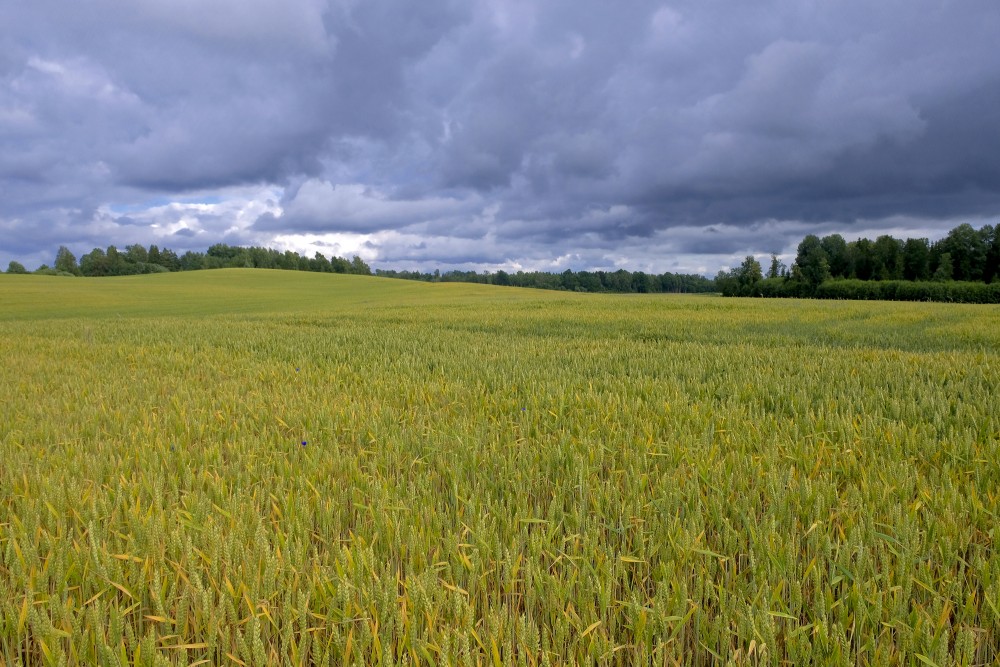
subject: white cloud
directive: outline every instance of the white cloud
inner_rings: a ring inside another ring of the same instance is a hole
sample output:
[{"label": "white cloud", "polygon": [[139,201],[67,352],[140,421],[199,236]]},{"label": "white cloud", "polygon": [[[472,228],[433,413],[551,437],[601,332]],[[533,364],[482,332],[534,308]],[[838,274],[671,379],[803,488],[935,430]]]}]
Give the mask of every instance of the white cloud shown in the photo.
[{"label": "white cloud", "polygon": [[469,209],[469,203],[455,198],[447,197],[431,197],[419,199],[395,199],[376,188],[357,183],[336,184],[320,179],[310,179],[301,185],[290,201],[286,202],[280,215],[267,219],[261,228],[276,229],[285,227],[306,230],[320,230],[364,232],[406,227],[450,217]]}]

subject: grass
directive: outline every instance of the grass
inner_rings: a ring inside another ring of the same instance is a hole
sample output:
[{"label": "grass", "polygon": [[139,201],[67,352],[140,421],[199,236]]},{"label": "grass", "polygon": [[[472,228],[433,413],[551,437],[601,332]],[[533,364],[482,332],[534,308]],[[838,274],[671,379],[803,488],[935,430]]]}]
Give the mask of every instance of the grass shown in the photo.
[{"label": "grass", "polygon": [[632,665],[637,664],[992,664],[1000,654],[1000,558],[992,547],[998,534],[1000,308],[943,304],[732,300],[700,296],[587,295],[286,272],[225,270],[107,280],[0,275],[0,457],[0,664]]}]

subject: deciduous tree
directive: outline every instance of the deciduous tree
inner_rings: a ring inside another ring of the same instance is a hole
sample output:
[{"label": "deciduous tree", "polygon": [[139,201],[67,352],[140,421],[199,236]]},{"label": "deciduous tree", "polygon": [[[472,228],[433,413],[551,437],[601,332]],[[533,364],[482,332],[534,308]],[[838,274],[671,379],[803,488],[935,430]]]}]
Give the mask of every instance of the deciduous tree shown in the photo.
[{"label": "deciduous tree", "polygon": [[797,248],[796,264],[804,282],[814,288],[831,277],[829,259],[818,237],[810,234],[806,236]]},{"label": "deciduous tree", "polygon": [[56,271],[69,273],[75,275],[80,275],[80,267],[78,266],[76,256],[65,246],[60,246],[57,253],[54,267]]}]

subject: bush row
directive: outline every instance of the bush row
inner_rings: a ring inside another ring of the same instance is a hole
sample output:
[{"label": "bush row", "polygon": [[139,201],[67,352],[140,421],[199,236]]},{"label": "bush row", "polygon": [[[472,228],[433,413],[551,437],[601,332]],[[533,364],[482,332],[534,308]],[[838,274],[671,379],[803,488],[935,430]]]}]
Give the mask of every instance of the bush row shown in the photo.
[{"label": "bush row", "polygon": [[943,282],[894,280],[888,281],[866,281],[845,279],[826,281],[817,287],[816,298],[833,299],[915,301],[930,301],[964,303],[993,304],[1000,303],[1000,283],[996,282],[988,284],[980,282],[948,281]]},{"label": "bush row", "polygon": [[941,282],[896,280],[880,281],[866,281],[854,279],[835,279],[825,281],[815,288],[804,282],[779,278],[770,278],[739,287],[729,295],[780,298],[809,298],[855,300],[920,301],[989,304],[1000,304],[1000,282],[991,283],[952,281]]}]

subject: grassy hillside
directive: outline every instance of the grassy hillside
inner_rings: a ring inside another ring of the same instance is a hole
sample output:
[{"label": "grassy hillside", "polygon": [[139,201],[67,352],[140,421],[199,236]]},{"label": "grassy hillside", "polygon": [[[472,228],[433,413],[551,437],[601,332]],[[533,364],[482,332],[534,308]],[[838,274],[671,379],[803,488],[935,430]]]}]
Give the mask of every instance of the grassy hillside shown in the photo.
[{"label": "grassy hillside", "polygon": [[1000,511],[999,308],[937,304],[728,300],[714,297],[581,295],[457,284],[427,284],[354,276],[227,270],[108,279],[0,276],[0,568],[0,664],[485,664],[812,664],[989,664],[1000,646],[1000,557],[994,548]]}]

